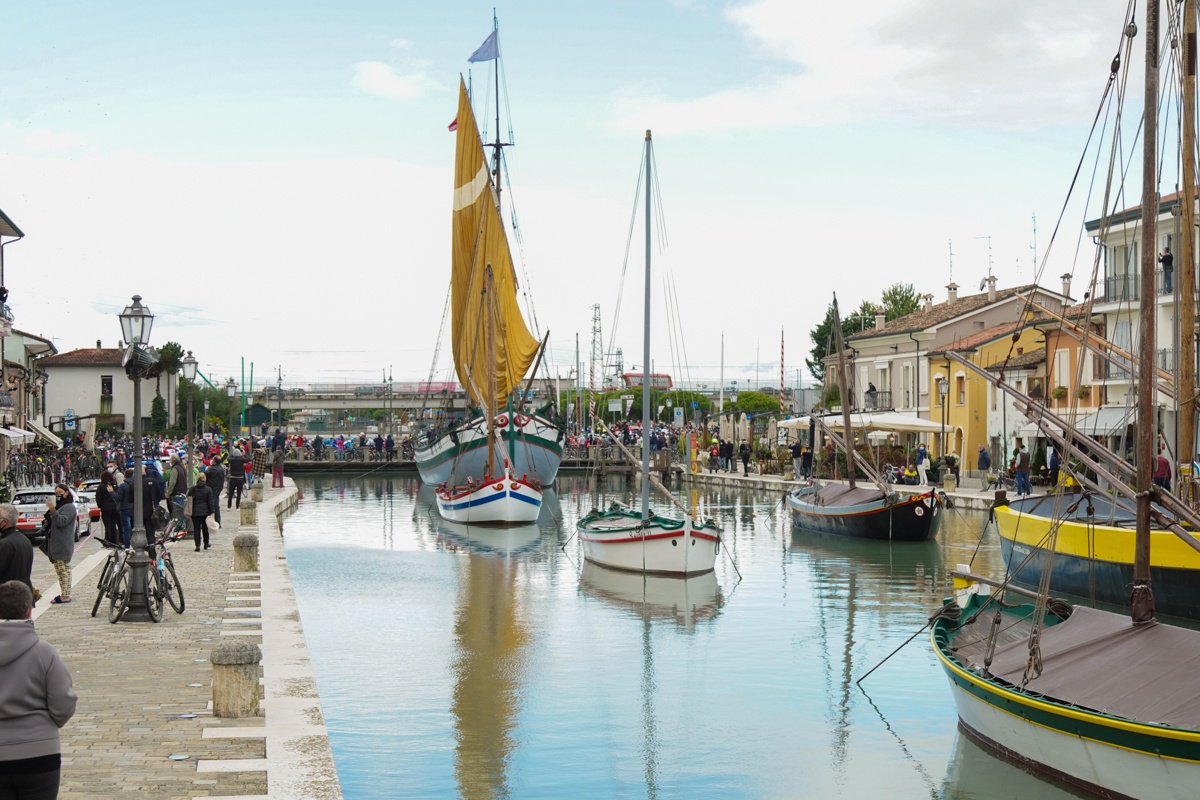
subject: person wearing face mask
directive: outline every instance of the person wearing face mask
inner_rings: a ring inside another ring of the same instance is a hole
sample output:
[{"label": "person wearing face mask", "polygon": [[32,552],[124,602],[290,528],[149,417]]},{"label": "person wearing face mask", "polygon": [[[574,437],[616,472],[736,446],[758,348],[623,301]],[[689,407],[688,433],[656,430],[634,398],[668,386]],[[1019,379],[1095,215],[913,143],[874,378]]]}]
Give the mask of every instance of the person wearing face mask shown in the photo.
[{"label": "person wearing face mask", "polygon": [[113,472],[106,470],[101,476],[95,493],[96,503],[100,510],[105,542],[116,545],[121,542],[121,532],[118,503],[119,496],[117,483]]},{"label": "person wearing face mask", "polygon": [[74,551],[75,535],[78,523],[76,507],[71,497],[68,487],[61,483],[55,486],[55,499],[47,502],[48,515],[50,524],[48,550],[48,556],[54,567],[59,581],[61,594],[52,600],[51,604],[63,604],[71,602],[71,569],[70,564]]}]

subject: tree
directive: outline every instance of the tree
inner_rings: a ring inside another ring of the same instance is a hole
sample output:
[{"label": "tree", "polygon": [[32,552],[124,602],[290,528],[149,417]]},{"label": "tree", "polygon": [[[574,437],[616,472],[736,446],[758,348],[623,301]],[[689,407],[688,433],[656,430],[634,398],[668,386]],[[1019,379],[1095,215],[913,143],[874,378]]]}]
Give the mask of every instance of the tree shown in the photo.
[{"label": "tree", "polygon": [[160,433],[166,430],[168,422],[166,401],[159,395],[156,395],[152,401],[151,410],[151,429],[153,432]]},{"label": "tree", "polygon": [[[147,372],[147,377],[155,378],[155,397],[161,397],[160,379],[162,375],[176,374],[181,368],[184,351],[181,345],[173,341],[167,341],[162,347],[158,349],[159,359]],[[170,400],[168,396],[165,408],[170,406]],[[170,385],[168,381],[168,390]]]},{"label": "tree", "polygon": [[881,298],[886,320],[891,321],[915,312],[920,308],[920,300],[912,284],[896,283],[884,290]]},{"label": "tree", "polygon": [[[811,375],[819,381],[824,381],[826,372],[824,359],[832,350],[832,333],[833,307],[830,305],[822,322],[809,333],[813,343],[810,355],[805,361]],[[874,312],[875,306],[865,300],[851,318],[842,317],[842,336],[847,337],[860,331],[874,328]]]},{"label": "tree", "polygon": [[730,409],[739,413],[755,414],[776,412],[780,411],[779,399],[775,396],[760,392],[752,391],[739,392],[737,402],[730,405]]}]

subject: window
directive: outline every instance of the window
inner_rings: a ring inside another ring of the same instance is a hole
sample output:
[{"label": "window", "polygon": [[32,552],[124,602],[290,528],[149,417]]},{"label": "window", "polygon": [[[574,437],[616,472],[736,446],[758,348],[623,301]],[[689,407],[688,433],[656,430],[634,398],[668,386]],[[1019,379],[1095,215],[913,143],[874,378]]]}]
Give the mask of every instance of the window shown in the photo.
[{"label": "window", "polygon": [[997,398],[998,398],[999,390],[994,385],[988,384],[988,388],[990,400],[990,407],[992,411],[996,411],[998,407]]},{"label": "window", "polygon": [[955,379],[955,388],[958,405],[964,405],[966,400],[966,393],[965,388],[966,384],[964,375],[958,375]]},{"label": "window", "polygon": [[101,375],[101,389],[100,393],[102,397],[111,397],[113,394],[113,376],[109,375]]},{"label": "window", "polygon": [[985,329],[985,322],[981,320],[979,321],[975,321],[972,323],[974,330],[981,331]]},{"label": "window", "polygon": [[902,386],[903,408],[910,409],[913,407],[913,392],[912,365],[907,363],[902,366]]},{"label": "window", "polygon": [[1071,373],[1069,355],[1069,351],[1064,348],[1055,349],[1054,358],[1054,374],[1052,378],[1054,386],[1070,387],[1071,383]]}]

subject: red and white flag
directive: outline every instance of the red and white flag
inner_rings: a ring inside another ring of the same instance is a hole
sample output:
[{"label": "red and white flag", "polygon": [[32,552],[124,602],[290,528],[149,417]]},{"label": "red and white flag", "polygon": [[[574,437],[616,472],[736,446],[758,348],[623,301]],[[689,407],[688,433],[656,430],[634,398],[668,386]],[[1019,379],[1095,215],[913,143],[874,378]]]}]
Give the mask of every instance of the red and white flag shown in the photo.
[{"label": "red and white flag", "polygon": [[457,116],[448,126],[448,132],[456,132],[458,125],[458,121]]}]

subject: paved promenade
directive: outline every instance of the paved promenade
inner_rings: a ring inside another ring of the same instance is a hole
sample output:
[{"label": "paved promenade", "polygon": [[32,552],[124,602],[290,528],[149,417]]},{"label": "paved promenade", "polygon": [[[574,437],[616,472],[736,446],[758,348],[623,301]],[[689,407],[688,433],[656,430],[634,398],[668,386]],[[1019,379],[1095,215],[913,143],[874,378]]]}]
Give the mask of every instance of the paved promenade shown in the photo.
[{"label": "paved promenade", "polygon": [[[183,614],[175,614],[168,604],[161,624],[131,613],[115,625],[108,623],[106,602],[94,618],[90,614],[105,550],[90,539],[80,543],[73,561],[73,603],[53,606],[48,600],[60,592],[48,561],[35,553],[34,582],[44,596],[34,613],[38,634],[57,648],[72,674],[79,701],[77,713],[63,730],[62,800],[128,797],[169,800],[219,796],[248,799],[341,798],[283,551],[278,519],[296,504],[296,490],[290,479],[285,490],[268,490],[258,509],[259,573],[232,573],[232,538],[240,531],[236,511],[223,511],[223,528],[213,532],[211,550],[196,552],[189,538],[172,547],[187,606]],[[249,637],[263,648],[264,697],[258,718],[222,719],[212,716],[211,650],[225,636]]]}]

